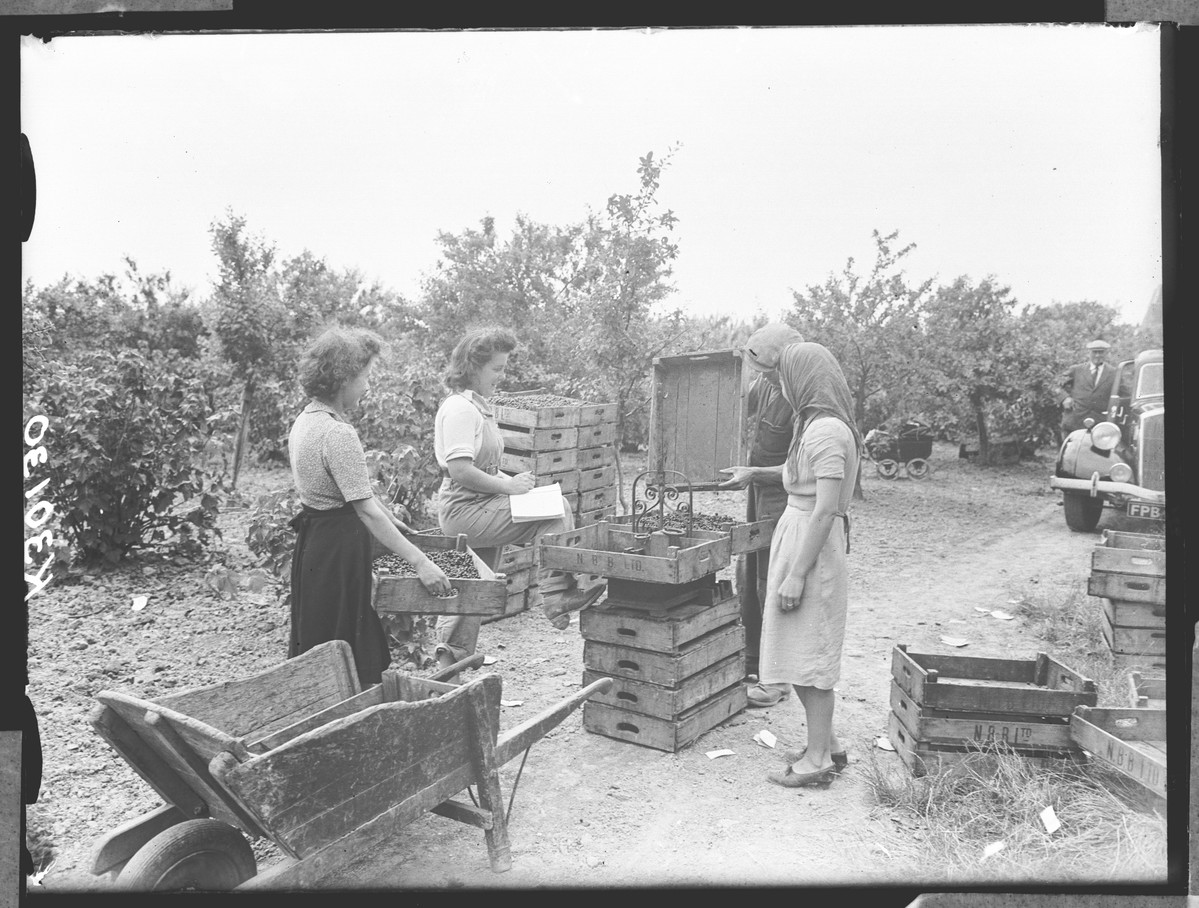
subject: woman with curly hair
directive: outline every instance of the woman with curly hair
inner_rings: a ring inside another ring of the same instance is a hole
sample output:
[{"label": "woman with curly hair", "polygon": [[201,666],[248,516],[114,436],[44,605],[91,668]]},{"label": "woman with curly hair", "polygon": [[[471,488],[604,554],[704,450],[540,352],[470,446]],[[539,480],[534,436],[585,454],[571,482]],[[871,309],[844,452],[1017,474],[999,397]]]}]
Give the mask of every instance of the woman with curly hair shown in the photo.
[{"label": "woman with curly hair", "polygon": [[[466,534],[470,546],[494,570],[505,544],[527,544],[546,534],[574,529],[573,512],[564,508],[563,517],[531,522],[513,523],[509,497],[530,491],[536,483],[532,473],[525,472],[510,476],[499,472],[504,443],[489,402],[506,373],[509,357],[518,344],[513,332],[503,328],[485,327],[469,331],[454,348],[444,380],[451,393],[442,403],[435,418],[434,454],[445,475],[438,496],[439,524],[446,535]],[[438,663],[445,667],[474,653],[481,620],[476,616],[456,616],[439,625]],[[575,588],[566,590],[551,604],[542,602],[536,575],[529,589],[530,605],[541,604],[545,614],[559,629],[569,625],[569,612],[585,607],[603,594],[603,584],[584,592]]]},{"label": "woman with curly hair", "polygon": [[443,571],[403,534],[414,532],[391,513],[372,491],[363,446],[347,416],[369,389],[371,369],[384,344],[378,334],[366,330],[335,327],[323,332],[303,355],[299,368],[300,384],[311,399],[292,425],[289,437],[289,457],[294,481],[303,509],[291,522],[297,533],[291,573],[292,595],[289,659],[333,638],[350,643],[363,687],[378,683],[391,658],[386,636],[372,602],[372,537],[415,567],[420,582],[434,595],[449,595],[452,586]]}]

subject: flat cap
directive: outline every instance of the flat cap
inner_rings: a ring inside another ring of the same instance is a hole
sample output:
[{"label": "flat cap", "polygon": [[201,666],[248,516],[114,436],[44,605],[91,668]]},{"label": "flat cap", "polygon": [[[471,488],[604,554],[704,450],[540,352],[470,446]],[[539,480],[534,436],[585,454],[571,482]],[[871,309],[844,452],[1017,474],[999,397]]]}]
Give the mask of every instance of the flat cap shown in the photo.
[{"label": "flat cap", "polygon": [[1090,341],[1085,347],[1089,350],[1105,350],[1110,349],[1110,345],[1108,342],[1098,339]]}]

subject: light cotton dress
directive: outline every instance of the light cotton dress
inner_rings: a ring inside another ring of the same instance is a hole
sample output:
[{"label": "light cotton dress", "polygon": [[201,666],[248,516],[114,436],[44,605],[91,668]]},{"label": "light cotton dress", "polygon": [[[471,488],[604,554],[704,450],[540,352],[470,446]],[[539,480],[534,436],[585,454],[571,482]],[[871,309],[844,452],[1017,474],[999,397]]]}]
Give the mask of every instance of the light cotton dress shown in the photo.
[{"label": "light cotton dress", "polygon": [[860,461],[854,435],[845,423],[834,417],[817,416],[805,426],[797,453],[797,477],[791,481],[784,466],[784,484],[789,502],[772,535],[758,674],[763,684],[785,683],[830,690],[839,679],[847,609],[846,521],[838,516],[811,572],[807,576],[799,607],[785,612],[779,608],[778,588],[796,560],[815,505],[817,478],[843,478],[837,506],[838,515],[846,515]]}]

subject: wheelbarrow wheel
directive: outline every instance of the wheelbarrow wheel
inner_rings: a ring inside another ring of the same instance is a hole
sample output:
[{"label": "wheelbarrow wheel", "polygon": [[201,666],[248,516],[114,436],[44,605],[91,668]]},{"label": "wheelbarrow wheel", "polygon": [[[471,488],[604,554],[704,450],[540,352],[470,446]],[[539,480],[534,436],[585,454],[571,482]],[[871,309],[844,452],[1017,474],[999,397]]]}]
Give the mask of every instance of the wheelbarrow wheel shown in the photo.
[{"label": "wheelbarrow wheel", "polygon": [[252,849],[241,832],[229,824],[209,818],[184,821],[161,832],[137,851],[121,871],[117,879],[117,886],[124,889],[144,891],[162,891],[175,890],[228,891],[256,875],[256,863]]},{"label": "wheelbarrow wheel", "polygon": [[900,467],[897,461],[889,459],[884,459],[876,463],[876,470],[879,476],[885,479],[894,479],[898,475]]},{"label": "wheelbarrow wheel", "polygon": [[931,469],[930,464],[925,460],[921,458],[917,458],[910,461],[906,464],[906,471],[910,479],[919,480],[927,477]]}]

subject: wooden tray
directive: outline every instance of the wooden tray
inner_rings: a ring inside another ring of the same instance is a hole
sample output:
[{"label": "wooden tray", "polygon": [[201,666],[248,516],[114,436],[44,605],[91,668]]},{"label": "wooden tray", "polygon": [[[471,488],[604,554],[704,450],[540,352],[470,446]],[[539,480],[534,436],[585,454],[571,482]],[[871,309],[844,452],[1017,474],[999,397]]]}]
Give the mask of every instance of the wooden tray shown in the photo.
[{"label": "wooden tray", "polygon": [[580,403],[578,410],[579,414],[578,423],[579,427],[591,426],[608,423],[616,424],[617,418],[617,407],[615,403]]},{"label": "wooden tray", "polygon": [[1133,602],[1146,602],[1165,605],[1166,587],[1165,577],[1148,576],[1136,574],[1124,574],[1092,571],[1088,579],[1088,593],[1094,596]]},{"label": "wooden tray", "polygon": [[671,720],[648,716],[606,704],[587,701],[583,709],[583,726],[588,731],[669,752],[676,752],[747,707],[745,687],[739,681]]},{"label": "wooden tray", "polygon": [[606,444],[597,447],[581,448],[577,450],[576,465],[580,471],[595,470],[614,465],[616,461],[615,446],[610,444]]},{"label": "wooden tray", "polygon": [[617,499],[617,488],[613,485],[578,492],[578,511],[594,511],[609,507],[615,506]]},{"label": "wooden tray", "polygon": [[596,468],[583,470],[584,469],[575,470],[577,475],[576,486],[577,490],[581,492],[606,487],[616,487],[616,470],[614,465],[609,465]]},{"label": "wooden tray", "polygon": [[528,589],[517,592],[510,593],[507,600],[503,614],[485,616],[480,620],[483,625],[507,618],[525,611],[528,609]]},{"label": "wooden tray", "polygon": [[[528,409],[499,405],[492,405],[497,423],[535,428],[564,428],[579,426],[580,409],[576,406],[541,407],[534,409]],[[544,390],[534,390],[522,392],[505,392],[505,397],[530,397],[551,393]]]},{"label": "wooden tray", "polygon": [[[468,547],[466,551],[470,554],[481,579],[450,578],[451,584],[459,591],[456,596],[440,597],[430,594],[416,577],[400,577],[374,572],[373,587],[373,607],[381,614],[456,615],[496,615],[504,613],[507,603],[507,589],[504,577],[496,575],[478,555]],[[456,537],[419,534],[406,538],[424,552],[455,550],[459,544]]]},{"label": "wooden tray", "polygon": [[[913,738],[894,713],[890,713],[888,721],[889,738],[898,755],[911,772],[917,777],[950,769],[972,757],[978,759],[979,749],[975,747],[923,743]],[[1086,756],[1078,750],[1060,751],[1030,750],[1013,750],[1023,759],[1036,766],[1060,766],[1066,763],[1084,761]]]},{"label": "wooden tray", "polygon": [[[726,531],[704,530],[693,530],[692,535],[697,538],[729,538],[731,556],[770,548],[773,533],[778,521],[777,517],[750,522],[731,522]],[[632,515],[623,515],[615,518],[612,522],[631,528],[632,524]]]},{"label": "wooden tray", "polygon": [[1093,682],[1041,652],[1032,660],[939,655],[908,652],[905,644],[897,644],[893,651],[892,675],[906,694],[917,704],[934,709],[953,709],[989,713],[1020,714],[1038,716],[1069,716],[1078,705],[1094,706],[1098,696]]},{"label": "wooden tray", "polygon": [[1092,553],[1091,567],[1094,572],[1162,577],[1166,575],[1165,561],[1166,557],[1165,551],[1137,549],[1114,548],[1101,545],[1093,548]]},{"label": "wooden tray", "polygon": [[532,471],[537,474],[548,473],[559,473],[575,469],[577,461],[577,451],[573,449],[539,453],[510,450],[506,447],[501,456],[500,469],[509,474]]},{"label": "wooden tray", "polygon": [[1164,675],[1147,676],[1137,671],[1129,672],[1129,680],[1130,706],[1134,708],[1165,709],[1166,705],[1166,680]]},{"label": "wooden tray", "polygon": [[1104,546],[1123,549],[1136,549],[1146,551],[1165,551],[1165,537],[1157,534],[1144,534],[1106,529],[1102,531],[1101,539]]},{"label": "wooden tray", "polygon": [[920,744],[965,746],[970,742],[983,745],[998,741],[1018,750],[1074,750],[1075,746],[1070,734],[1068,717],[1034,717],[931,709],[917,704],[907,696],[897,682],[891,681],[891,709],[911,738]]},{"label": "wooden tray", "polygon": [[613,684],[608,691],[592,699],[637,714],[675,720],[687,710],[733,685],[743,681],[745,667],[742,654],[734,654],[686,679],[680,686],[674,688],[607,675],[585,669],[583,676],[583,686],[604,677],[612,678]]},{"label": "wooden tray", "polygon": [[581,510],[576,512],[576,527],[590,526],[598,524],[615,516],[616,509],[614,505],[586,511]]},{"label": "wooden tray", "polygon": [[1166,710],[1160,709],[1105,708],[1080,707],[1071,715],[1070,726],[1075,743],[1094,757],[1161,798],[1166,798]]},{"label": "wooden tray", "polygon": [[580,614],[580,633],[585,639],[665,653],[674,653],[691,641],[711,631],[737,621],[740,615],[740,601],[736,596],[713,604],[687,604],[676,606],[659,614],[648,613],[643,610],[611,605],[596,606],[585,610]]},{"label": "wooden tray", "polygon": [[1112,652],[1127,655],[1158,657],[1164,658],[1166,654],[1166,630],[1159,629],[1113,626],[1105,613],[1101,620],[1101,631],[1105,641]]},{"label": "wooden tray", "polygon": [[504,449],[526,452],[536,452],[555,451],[578,448],[579,431],[576,427],[566,428],[561,427],[537,428],[500,424],[499,429],[504,439]]},{"label": "wooden tray", "polygon": [[590,448],[608,445],[613,445],[616,439],[616,426],[614,422],[604,423],[578,427],[577,446],[581,448]]},{"label": "wooden tray", "polygon": [[678,687],[689,677],[732,655],[743,654],[745,637],[744,628],[738,624],[732,624],[712,631],[686,644],[674,653],[661,653],[591,640],[584,641],[583,661],[585,668],[607,675],[652,683],[667,687]]},{"label": "wooden tray", "polygon": [[1152,603],[1128,602],[1120,600],[1101,599],[1103,613],[1110,625],[1114,627],[1141,628],[1164,630],[1166,626],[1166,606]]},{"label": "wooden tray", "polygon": [[542,567],[568,571],[599,573],[611,577],[670,584],[685,583],[716,571],[728,565],[731,557],[729,540],[668,536],[663,533],[650,534],[646,540],[640,540],[627,530],[605,521],[566,532],[542,536],[539,547]]}]

